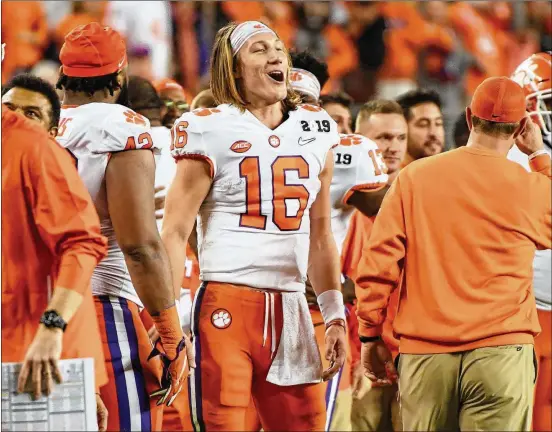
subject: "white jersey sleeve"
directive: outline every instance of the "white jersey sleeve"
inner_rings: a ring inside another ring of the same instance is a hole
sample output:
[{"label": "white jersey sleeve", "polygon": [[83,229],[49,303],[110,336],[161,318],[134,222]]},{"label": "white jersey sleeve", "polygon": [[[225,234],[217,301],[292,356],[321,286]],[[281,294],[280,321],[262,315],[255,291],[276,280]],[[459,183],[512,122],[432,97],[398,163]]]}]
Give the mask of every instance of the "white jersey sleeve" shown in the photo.
[{"label": "white jersey sleeve", "polygon": [[203,135],[203,131],[212,127],[209,123],[208,114],[203,114],[204,112],[215,113],[219,113],[219,109],[210,109],[199,109],[186,113],[177,120],[174,125],[171,132],[172,136],[171,153],[173,157],[177,160],[184,158],[195,159],[201,159],[207,161],[211,168],[211,177],[214,178],[216,174],[216,167],[217,167],[214,149],[207,146]]},{"label": "white jersey sleeve", "polygon": [[95,153],[110,153],[128,150],[143,149],[159,149],[154,144],[150,128],[149,120],[129,109],[127,109],[112,118],[107,118],[97,127],[99,127],[102,138],[92,150]]},{"label": "white jersey sleeve", "polygon": [[334,172],[331,189],[332,189],[332,199],[334,207],[339,207],[347,205],[347,201],[354,191],[368,191],[380,189],[386,185],[388,181],[388,177],[386,173],[387,169],[377,145],[372,141],[360,135],[353,134],[349,135],[342,134],[340,137],[340,144],[334,148]]}]

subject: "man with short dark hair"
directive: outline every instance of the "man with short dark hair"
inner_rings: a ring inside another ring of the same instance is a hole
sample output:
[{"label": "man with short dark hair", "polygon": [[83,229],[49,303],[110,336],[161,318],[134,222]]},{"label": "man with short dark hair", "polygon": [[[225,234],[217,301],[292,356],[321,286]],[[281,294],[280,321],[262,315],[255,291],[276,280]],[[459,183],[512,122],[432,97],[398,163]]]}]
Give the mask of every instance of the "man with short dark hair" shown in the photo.
[{"label": "man with short dark hair", "polygon": [[349,134],[353,133],[352,128],[352,123],[351,106],[353,102],[352,98],[344,92],[334,93],[335,94],[322,95],[320,98],[320,104],[338,125],[338,129],[340,133]]},{"label": "man with short dark hair", "polygon": [[422,89],[415,89],[403,94],[396,99],[402,108],[408,124],[408,138],[407,153],[403,165],[405,166],[416,160],[441,153],[444,148],[445,135],[442,111],[441,110],[441,101],[439,95],[435,92]]},{"label": "man with short dark hair", "polygon": [[57,134],[58,126],[60,115],[60,102],[54,87],[44,80],[30,74],[20,74],[11,79],[6,85],[2,87],[2,105],[13,111],[18,112],[33,121],[40,123],[54,139]]},{"label": "man with short dark hair", "polygon": [[358,113],[356,121],[355,132],[372,140],[377,144],[382,153],[383,158],[388,170],[389,184],[395,179],[402,165],[403,160],[406,154],[408,130],[406,121],[401,107],[397,102],[390,100],[372,100],[363,105]]},{"label": "man with short dark hair", "polygon": [[[383,203],[360,262],[357,283],[359,330],[365,374],[375,385],[390,385],[399,378],[403,430],[530,430],[535,371],[533,339],[540,331],[533,291],[532,266],[535,250],[552,248],[552,202],[545,198],[552,195],[552,166],[538,128],[525,113],[525,97],[519,85],[504,76],[485,80],[476,90],[467,113],[470,136],[467,146],[412,164],[403,169],[391,187]],[[402,281],[393,329],[399,340],[398,376],[389,351],[380,337],[390,295]],[[514,142],[529,157],[532,174],[506,158]]]}]

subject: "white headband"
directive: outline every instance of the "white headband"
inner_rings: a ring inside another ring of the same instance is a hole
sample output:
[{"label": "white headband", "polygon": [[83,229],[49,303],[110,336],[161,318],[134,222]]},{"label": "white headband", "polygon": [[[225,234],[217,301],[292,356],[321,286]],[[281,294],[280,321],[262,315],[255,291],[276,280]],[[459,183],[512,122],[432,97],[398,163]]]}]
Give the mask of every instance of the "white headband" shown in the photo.
[{"label": "white headband", "polygon": [[320,84],[317,78],[311,73],[303,69],[295,68],[291,68],[290,81],[292,89],[300,93],[308,95],[312,97],[317,101],[319,100],[321,91]]},{"label": "white headband", "polygon": [[232,46],[234,56],[250,38],[258,34],[265,33],[271,33],[276,36],[275,32],[263,23],[256,21],[247,21],[238,25],[233,31],[230,37],[231,46]]}]

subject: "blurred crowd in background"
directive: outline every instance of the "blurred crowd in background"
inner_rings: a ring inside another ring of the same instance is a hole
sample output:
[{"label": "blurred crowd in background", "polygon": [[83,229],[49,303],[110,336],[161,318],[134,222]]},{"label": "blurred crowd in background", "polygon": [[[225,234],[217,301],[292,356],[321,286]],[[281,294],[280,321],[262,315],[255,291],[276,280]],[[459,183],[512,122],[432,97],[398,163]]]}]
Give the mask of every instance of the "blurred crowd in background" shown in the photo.
[{"label": "blurred crowd in background", "polygon": [[[391,99],[417,86],[437,91],[442,98],[445,130],[452,130],[452,124],[465,107],[477,85],[488,76],[510,75],[519,63],[533,53],[552,49],[552,3],[548,1],[420,1],[416,2],[376,1],[289,1],[181,1],[2,1],[2,42],[7,44],[5,60],[2,65],[2,84],[18,72],[29,71],[55,85],[59,70],[58,54],[66,34],[74,27],[94,21],[114,27],[126,37],[129,56],[129,74],[141,76],[151,81],[172,77],[185,88],[190,102],[194,95],[209,85],[208,60],[216,31],[229,21],[261,20],[275,29],[288,48],[301,51],[306,49],[328,63],[331,79],[321,93],[344,91],[352,97],[357,107],[373,97]],[[447,147],[452,147],[451,137],[447,135]]]}]

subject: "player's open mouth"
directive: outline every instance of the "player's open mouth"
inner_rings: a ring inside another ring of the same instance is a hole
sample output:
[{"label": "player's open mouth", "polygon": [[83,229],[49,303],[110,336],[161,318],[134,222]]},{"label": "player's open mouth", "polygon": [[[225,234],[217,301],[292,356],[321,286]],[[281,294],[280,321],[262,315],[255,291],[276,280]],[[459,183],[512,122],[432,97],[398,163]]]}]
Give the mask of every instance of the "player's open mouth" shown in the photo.
[{"label": "player's open mouth", "polygon": [[268,72],[267,75],[274,81],[278,83],[283,83],[285,78],[284,75],[285,74],[281,71],[271,71],[273,72]]}]

